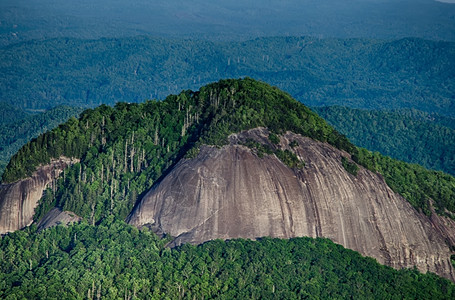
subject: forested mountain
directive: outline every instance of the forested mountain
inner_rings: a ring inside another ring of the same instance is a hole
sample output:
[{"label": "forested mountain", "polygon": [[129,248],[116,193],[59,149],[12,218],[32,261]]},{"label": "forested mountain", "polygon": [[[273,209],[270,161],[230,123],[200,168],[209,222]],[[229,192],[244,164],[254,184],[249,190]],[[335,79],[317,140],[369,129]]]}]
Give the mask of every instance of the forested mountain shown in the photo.
[{"label": "forested mountain", "polygon": [[77,116],[83,109],[66,106],[59,106],[48,111],[36,114],[28,114],[18,109],[2,109],[7,106],[4,106],[0,108],[0,112],[4,114],[4,119],[2,119],[5,123],[0,126],[0,174],[2,174],[4,169],[8,163],[10,159],[21,147],[32,139],[43,133],[56,127],[60,124],[65,122],[71,117]]},{"label": "forested mountain", "polygon": [[[117,297],[244,298],[262,297],[266,298],[335,297],[377,298],[390,297],[434,298],[451,299],[455,289],[452,283],[433,274],[422,275],[415,270],[393,270],[324,239],[299,238],[287,240],[265,238],[258,241],[214,241],[198,246],[187,245],[174,249],[165,247],[174,237],[164,235],[164,239],[159,238],[145,227],[139,230],[122,222],[140,198],[170,172],[178,161],[188,161],[199,155],[204,147],[220,149],[227,145],[230,134],[259,127],[269,129],[266,145],[250,139],[239,145],[258,157],[275,157],[284,165],[304,176],[305,170],[322,166],[306,166],[311,160],[304,160],[290,149],[301,147],[299,140],[282,140],[287,131],[313,139],[325,147],[335,146],[344,156],[336,158],[344,176],[353,182],[363,181],[368,176],[380,177],[366,171],[363,166],[382,174],[393,189],[401,194],[419,210],[432,214],[430,199],[440,215],[450,215],[454,212],[455,178],[442,173],[430,171],[357,148],[312,111],[283,92],[264,83],[247,78],[240,80],[225,80],[203,87],[197,92],[187,91],[167,97],[164,101],[148,101],[144,103],[117,103],[115,107],[103,106],[83,112],[78,119],[74,118],[28,143],[13,157],[3,176],[4,182],[14,182],[34,172],[38,166],[64,156],[74,158],[75,163],[62,172],[58,179],[49,185],[35,212],[35,220],[41,219],[51,208],[56,207],[82,217],[81,224],[37,229],[36,225],[2,237],[0,241],[0,294],[2,298],[66,297],[83,298]],[[209,176],[205,178],[211,186],[221,184]],[[412,214],[427,218],[413,210]],[[290,144],[281,148],[283,141]]]},{"label": "forested mountain", "polygon": [[429,0],[396,0],[392,1],[372,0],[346,0],[342,2],[336,0],[314,1],[303,1],[295,0],[258,2],[250,0],[213,1],[203,0],[196,0],[189,2],[175,0],[161,1],[132,0],[127,3],[120,1],[94,0],[65,1],[45,0],[2,0],[0,4],[0,45],[8,45],[26,40],[64,37],[93,38],[131,36],[142,34],[180,38],[189,38],[219,40],[250,39],[263,36],[276,36],[303,35],[348,38],[356,37],[391,38],[399,38],[412,36],[436,40],[455,40],[455,27],[453,20],[455,14],[455,5]]},{"label": "forested mountain", "polygon": [[17,122],[21,120],[26,118],[28,115],[26,112],[19,108],[5,102],[0,102],[0,126],[4,126],[11,123]]},{"label": "forested mountain", "polygon": [[356,147],[309,109],[293,100],[290,96],[251,79],[223,81],[204,87],[198,92],[186,91],[176,96],[172,95],[161,101],[150,101],[140,104],[118,103],[114,108],[103,105],[93,110],[87,110],[77,119],[73,118],[51,131],[40,136],[20,149],[7,166],[2,178],[5,183],[12,182],[31,175],[38,165],[49,163],[51,158],[70,157],[81,159],[81,163],[70,168],[65,177],[59,179],[57,193],[47,193],[35,218],[39,218],[55,205],[65,210],[70,210],[94,223],[111,214],[125,218],[139,196],[146,190],[171,166],[184,155],[193,155],[198,152],[195,143],[223,145],[228,134],[262,126],[277,132],[289,130],[318,140],[325,141],[351,154],[355,161],[369,169],[383,174],[390,186],[402,195],[416,207],[429,213],[431,198],[440,214],[446,209],[455,213],[455,200],[454,178],[440,172],[428,171],[419,166],[406,164]]},{"label": "forested mountain", "polygon": [[339,131],[347,136],[354,144],[407,162],[419,164],[429,169],[440,170],[455,175],[455,119],[434,114],[430,114],[416,110],[372,111],[336,106],[332,107],[314,107],[313,109]]},{"label": "forested mountain", "polygon": [[264,38],[242,42],[215,42],[192,40],[174,40],[145,37],[116,39],[82,40],[71,38],[26,42],[0,49],[0,70],[5,76],[0,77],[0,100],[26,108],[51,108],[59,104],[64,104],[93,107],[103,103],[112,104],[119,101],[136,102],[153,98],[163,98],[170,93],[177,93],[182,90],[199,88],[203,84],[223,78],[249,76],[263,80],[286,91],[305,104],[314,106],[337,105],[373,109],[413,108],[428,112],[451,116],[455,116],[455,103],[453,97],[455,90],[455,44],[450,42],[437,42],[412,38],[390,41],[355,39],[320,39],[308,37],[288,37]]}]

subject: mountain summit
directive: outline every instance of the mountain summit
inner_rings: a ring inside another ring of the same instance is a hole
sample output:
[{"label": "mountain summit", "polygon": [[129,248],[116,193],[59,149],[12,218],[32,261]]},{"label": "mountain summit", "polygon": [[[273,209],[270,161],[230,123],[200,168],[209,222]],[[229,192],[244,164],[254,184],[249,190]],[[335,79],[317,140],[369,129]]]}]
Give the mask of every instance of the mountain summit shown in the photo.
[{"label": "mountain summit", "polygon": [[[417,266],[422,272],[431,271],[453,280],[455,276],[450,258],[455,239],[455,223],[451,218],[454,209],[455,181],[450,175],[408,167],[414,175],[406,177],[407,165],[357,148],[309,109],[278,89],[249,78],[237,80],[225,80],[203,87],[198,92],[186,91],[162,101],[148,101],[142,104],[118,103],[114,108],[105,106],[83,112],[79,119],[73,119],[27,144],[13,157],[4,174],[0,195],[0,232],[7,232],[44,219],[49,224],[54,224],[51,217],[56,215],[62,220],[86,220],[94,225],[106,218],[126,219],[131,225],[151,227],[155,232],[174,236],[173,245],[184,243],[200,243],[215,239],[275,237],[286,238],[301,236],[325,237],[396,268]],[[33,186],[33,196],[25,186]],[[437,176],[437,183],[430,183]]]}]

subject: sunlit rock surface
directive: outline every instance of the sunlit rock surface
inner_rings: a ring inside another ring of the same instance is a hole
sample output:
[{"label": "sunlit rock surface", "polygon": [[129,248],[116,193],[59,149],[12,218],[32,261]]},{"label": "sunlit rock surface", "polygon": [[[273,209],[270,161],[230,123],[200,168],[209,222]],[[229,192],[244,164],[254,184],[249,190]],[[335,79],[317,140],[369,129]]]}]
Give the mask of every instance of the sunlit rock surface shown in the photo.
[{"label": "sunlit rock surface", "polygon": [[[166,176],[149,191],[137,205],[129,217],[128,222],[137,226],[148,225],[158,232],[167,233],[175,237],[173,245],[188,243],[196,244],[215,239],[252,238],[267,236],[285,238],[304,236],[329,238],[345,247],[375,258],[381,263],[397,268],[417,266],[423,272],[430,271],[454,280],[454,274],[450,259],[451,254],[444,231],[435,227],[428,217],[418,212],[404,199],[389,188],[381,176],[360,167],[357,177],[349,173],[341,165],[341,157],[349,155],[329,145],[291,133],[282,134],[278,148],[292,150],[306,165],[300,169],[290,169],[274,155],[258,156],[249,148],[240,144],[248,139],[271,145],[267,130],[259,128],[231,136],[229,145],[219,148],[203,145],[197,157],[180,161]],[[295,140],[299,145],[292,148],[288,145]]]}]

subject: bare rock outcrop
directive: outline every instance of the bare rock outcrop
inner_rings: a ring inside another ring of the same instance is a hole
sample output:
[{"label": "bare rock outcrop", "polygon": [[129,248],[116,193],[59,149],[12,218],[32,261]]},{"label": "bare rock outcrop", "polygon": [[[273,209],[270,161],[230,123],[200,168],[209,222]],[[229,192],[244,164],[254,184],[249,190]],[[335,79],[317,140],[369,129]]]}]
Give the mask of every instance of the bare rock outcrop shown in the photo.
[{"label": "bare rock outcrop", "polygon": [[0,234],[14,231],[25,227],[31,225],[33,221],[34,211],[44,191],[51,182],[58,177],[61,172],[69,165],[76,161],[69,158],[64,157],[52,161],[47,165],[41,166],[35,171],[31,177],[9,184],[0,185]]},{"label": "bare rock outcrop", "polygon": [[68,224],[80,222],[82,218],[78,216],[72,212],[68,211],[62,211],[61,209],[57,208],[53,208],[37,223],[38,229],[41,230],[62,224],[63,225],[68,225]]},{"label": "bare rock outcrop", "polygon": [[[381,263],[397,268],[417,266],[422,272],[431,271],[454,281],[455,275],[450,260],[451,251],[442,232],[436,228],[429,218],[415,210],[408,202],[389,188],[381,176],[360,167],[357,177],[347,172],[342,165],[340,157],[349,155],[323,143],[291,133],[282,136],[278,147],[292,151],[306,164],[302,169],[292,169],[279,160],[275,155],[266,155],[261,158],[251,149],[242,145],[242,141],[250,139],[269,145],[267,130],[259,128],[230,136],[230,144],[221,148],[203,146],[196,158],[181,161],[157,184],[139,202],[128,218],[129,223],[138,226],[148,225],[156,230],[175,236],[174,245],[190,242],[195,244],[214,239],[255,238],[266,236],[284,238],[304,236],[329,238],[345,247],[375,258]],[[288,145],[295,140],[299,146],[292,148]]]}]

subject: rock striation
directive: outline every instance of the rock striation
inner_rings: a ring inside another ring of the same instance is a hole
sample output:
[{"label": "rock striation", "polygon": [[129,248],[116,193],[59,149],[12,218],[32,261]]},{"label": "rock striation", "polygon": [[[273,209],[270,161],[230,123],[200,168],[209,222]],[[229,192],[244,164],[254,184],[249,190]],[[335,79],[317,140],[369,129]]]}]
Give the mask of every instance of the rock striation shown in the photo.
[{"label": "rock striation", "polygon": [[[356,177],[345,170],[341,162],[341,156],[349,158],[348,154],[329,145],[289,132],[280,136],[280,143],[276,146],[269,141],[267,129],[259,128],[229,136],[229,145],[220,148],[202,145],[197,157],[181,161],[138,202],[127,221],[136,226],[149,226],[157,232],[165,232],[175,237],[173,245],[188,243],[196,244],[215,239],[248,238],[252,239],[266,236],[284,238],[304,236],[329,238],[345,247],[375,258],[380,262],[398,269],[416,266],[421,272],[431,271],[454,281],[455,275],[450,259],[451,253],[444,224],[440,219],[438,229],[429,218],[415,210],[407,201],[389,188],[382,177],[361,167]],[[260,157],[255,150],[243,145],[250,140],[278,149],[291,151],[306,165],[302,168],[289,168],[273,154]]]},{"label": "rock striation", "polygon": [[0,185],[0,234],[11,232],[25,227],[31,225],[33,221],[34,211],[44,191],[59,175],[67,166],[75,162],[76,160],[64,157],[59,158],[61,159],[53,160],[50,164],[39,167],[31,177],[9,184]]}]

